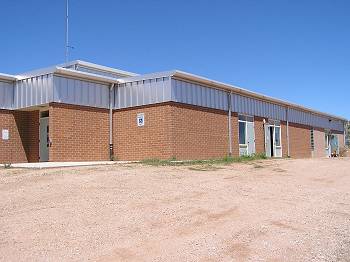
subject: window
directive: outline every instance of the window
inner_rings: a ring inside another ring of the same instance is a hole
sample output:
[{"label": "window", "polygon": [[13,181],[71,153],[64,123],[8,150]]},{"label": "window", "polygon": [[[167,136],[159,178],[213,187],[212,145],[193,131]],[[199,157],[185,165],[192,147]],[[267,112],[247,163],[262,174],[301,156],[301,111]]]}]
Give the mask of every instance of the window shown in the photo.
[{"label": "window", "polygon": [[275,126],[275,146],[277,147],[281,146],[281,137],[280,126]]},{"label": "window", "polygon": [[315,148],[314,141],[314,129],[312,128],[310,132],[311,145],[311,149],[313,152]]},{"label": "window", "polygon": [[239,115],[239,121],[254,122],[254,118],[249,116]]},{"label": "window", "polygon": [[239,144],[246,144],[246,122],[239,122]]}]

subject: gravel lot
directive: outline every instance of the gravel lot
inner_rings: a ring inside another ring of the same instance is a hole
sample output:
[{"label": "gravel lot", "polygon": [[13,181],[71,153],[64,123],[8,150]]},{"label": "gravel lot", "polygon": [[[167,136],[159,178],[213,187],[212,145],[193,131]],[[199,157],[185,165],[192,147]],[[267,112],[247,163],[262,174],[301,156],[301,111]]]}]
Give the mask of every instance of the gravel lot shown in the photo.
[{"label": "gravel lot", "polygon": [[202,167],[153,167],[134,164],[109,166],[38,170],[0,169],[0,260],[5,261],[198,261],[350,261],[350,158],[337,159],[277,160],[258,161],[247,164],[233,164],[228,166]]}]

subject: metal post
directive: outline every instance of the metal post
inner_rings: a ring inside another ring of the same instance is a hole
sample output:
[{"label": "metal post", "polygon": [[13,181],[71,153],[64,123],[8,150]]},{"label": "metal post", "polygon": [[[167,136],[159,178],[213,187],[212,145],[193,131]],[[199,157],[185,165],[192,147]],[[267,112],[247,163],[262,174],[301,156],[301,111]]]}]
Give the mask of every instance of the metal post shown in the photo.
[{"label": "metal post", "polygon": [[113,138],[113,93],[115,84],[112,84],[110,88],[109,97],[109,152],[110,160],[113,161],[114,159],[114,155]]},{"label": "metal post", "polygon": [[289,131],[289,110],[287,106],[286,109],[286,116],[287,128],[286,133],[287,131],[287,156],[290,157],[290,146]]},{"label": "metal post", "polygon": [[347,146],[346,141],[347,143],[346,139],[347,133],[347,125],[345,121],[344,122],[344,140],[343,138],[344,142],[343,140],[344,144],[345,149]]},{"label": "metal post", "polygon": [[66,0],[66,30],[65,41],[66,39],[65,48],[65,61],[68,62],[69,58],[69,0]]},{"label": "metal post", "polygon": [[232,112],[231,97],[231,93],[228,93],[228,124],[229,140],[229,156],[232,156],[232,127],[231,118]]}]

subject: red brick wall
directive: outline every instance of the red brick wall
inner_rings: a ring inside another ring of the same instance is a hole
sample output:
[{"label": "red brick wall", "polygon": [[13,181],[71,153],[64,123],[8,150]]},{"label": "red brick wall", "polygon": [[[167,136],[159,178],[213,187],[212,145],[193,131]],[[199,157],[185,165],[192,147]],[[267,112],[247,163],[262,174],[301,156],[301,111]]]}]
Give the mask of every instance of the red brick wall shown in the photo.
[{"label": "red brick wall", "polygon": [[[256,153],[258,154],[262,153],[265,154],[265,133],[263,121],[263,118],[259,117],[254,117],[255,138],[255,143]],[[282,142],[283,144],[283,141]]]},{"label": "red brick wall", "polygon": [[[114,112],[114,144],[116,157],[120,160],[137,160],[151,158],[168,159],[174,157],[177,159],[199,159],[218,158],[226,156],[229,152],[228,131],[228,117],[226,111],[215,110],[175,103],[170,103],[130,109],[120,110]],[[290,137],[290,156],[296,158],[311,157],[310,132],[310,127],[290,123],[289,127]],[[264,135],[263,118],[255,117],[255,125],[256,153],[265,153],[264,142]],[[238,118],[236,113],[232,114],[232,142],[233,156],[239,156],[238,135]],[[281,121],[281,135],[282,151],[283,157],[287,157],[287,133],[286,122]],[[145,127],[137,127],[136,117],[138,113],[145,113]]]},{"label": "red brick wall", "polygon": [[[228,155],[229,149],[228,126],[228,112],[184,105],[175,104],[172,106],[173,124],[173,145],[174,149],[173,154],[177,159],[197,159],[220,158]],[[238,155],[238,120],[236,115],[232,115],[232,127],[233,155]]]},{"label": "red brick wall", "polygon": [[37,162],[39,159],[39,111],[18,111],[0,110],[0,132],[2,132],[2,129],[9,129],[9,140],[2,140],[0,136],[0,162],[2,163]]},{"label": "red brick wall", "polygon": [[[171,106],[168,104],[161,104],[157,105],[147,106],[142,107],[119,110],[114,111],[113,116],[113,121],[114,153],[117,160],[139,160],[155,158],[160,159],[169,159],[174,156],[172,151],[173,147],[172,124],[173,118]],[[137,113],[145,113],[145,125],[141,127],[137,127]]]},{"label": "red brick wall", "polygon": [[289,123],[290,148],[290,153],[291,157],[296,158],[306,158],[311,157],[311,146],[310,131],[310,127],[302,125],[291,123]]},{"label": "red brick wall", "polygon": [[[194,159],[217,158],[227,156],[229,151],[228,140],[228,119],[227,112],[173,103],[166,103],[162,104],[122,110],[116,110],[113,115],[114,123],[114,149],[115,155],[118,160],[137,160],[154,158],[161,159],[168,159],[172,158],[181,159]],[[238,120],[236,115],[232,115],[232,128],[233,154],[238,156]],[[145,126],[141,127],[137,126],[136,118],[138,113],[145,113]]]},{"label": "red brick wall", "polygon": [[324,130],[315,128],[314,131],[314,149],[312,153],[312,157],[326,157],[325,146],[325,134]]},{"label": "red brick wall", "polygon": [[[286,158],[287,156],[288,158],[288,147],[287,130],[287,123],[283,121],[281,121],[281,137],[282,153],[282,157]],[[290,132],[290,129],[289,130]]]},{"label": "red brick wall", "polygon": [[17,128],[20,135],[23,146],[28,162],[38,162],[39,160],[39,111],[32,111],[28,112],[20,111],[14,111],[14,116]]},{"label": "red brick wall", "polygon": [[[224,157],[229,153],[228,130],[228,117],[226,111],[222,111],[175,103],[165,103],[154,105],[113,111],[114,125],[113,132],[115,157],[120,160],[138,160],[150,158],[168,159],[174,157],[178,159],[203,159]],[[53,143],[50,149],[50,161],[76,161],[109,160],[109,110],[53,103],[50,107],[50,137]],[[0,129],[10,129],[10,141],[0,140],[0,162],[39,162],[39,111],[32,112],[0,110]],[[290,155],[295,158],[311,156],[310,127],[290,123]],[[257,153],[264,153],[264,137],[263,118],[255,117],[255,144]],[[237,113],[232,113],[232,142],[233,156],[238,156],[239,152],[238,139],[238,120]],[[286,122],[281,122],[282,146],[283,156],[287,157],[287,141]],[[136,117],[138,113],[145,113],[145,127],[137,127]],[[320,146],[319,154],[323,151],[322,145],[323,141],[321,135],[318,139]],[[339,143],[343,141],[339,134]]]},{"label": "red brick wall", "polygon": [[[232,152],[233,150],[232,156],[237,157],[239,156],[239,131],[238,114],[236,113],[232,113],[231,126],[232,124]],[[227,114],[227,112],[224,112],[224,114]]]},{"label": "red brick wall", "polygon": [[109,114],[108,110],[89,107],[77,106],[52,103],[54,104],[50,104],[49,114],[50,138],[52,142],[52,145],[49,150],[49,161],[96,161],[109,160]]}]

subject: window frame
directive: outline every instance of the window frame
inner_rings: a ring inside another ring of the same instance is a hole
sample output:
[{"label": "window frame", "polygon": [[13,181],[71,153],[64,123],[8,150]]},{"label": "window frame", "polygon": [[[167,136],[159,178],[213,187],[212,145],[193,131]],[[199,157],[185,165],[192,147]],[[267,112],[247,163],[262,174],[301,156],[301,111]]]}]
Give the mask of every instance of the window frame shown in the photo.
[{"label": "window frame", "polygon": [[248,141],[247,143],[248,138],[247,129],[247,124],[248,122],[252,122],[254,125],[254,116],[247,115],[241,114],[239,114],[238,117],[238,123],[244,123],[245,127],[245,135],[244,133],[245,139],[245,144],[241,144],[240,141],[240,129],[238,124],[238,138],[239,146],[242,147],[248,147]]}]

